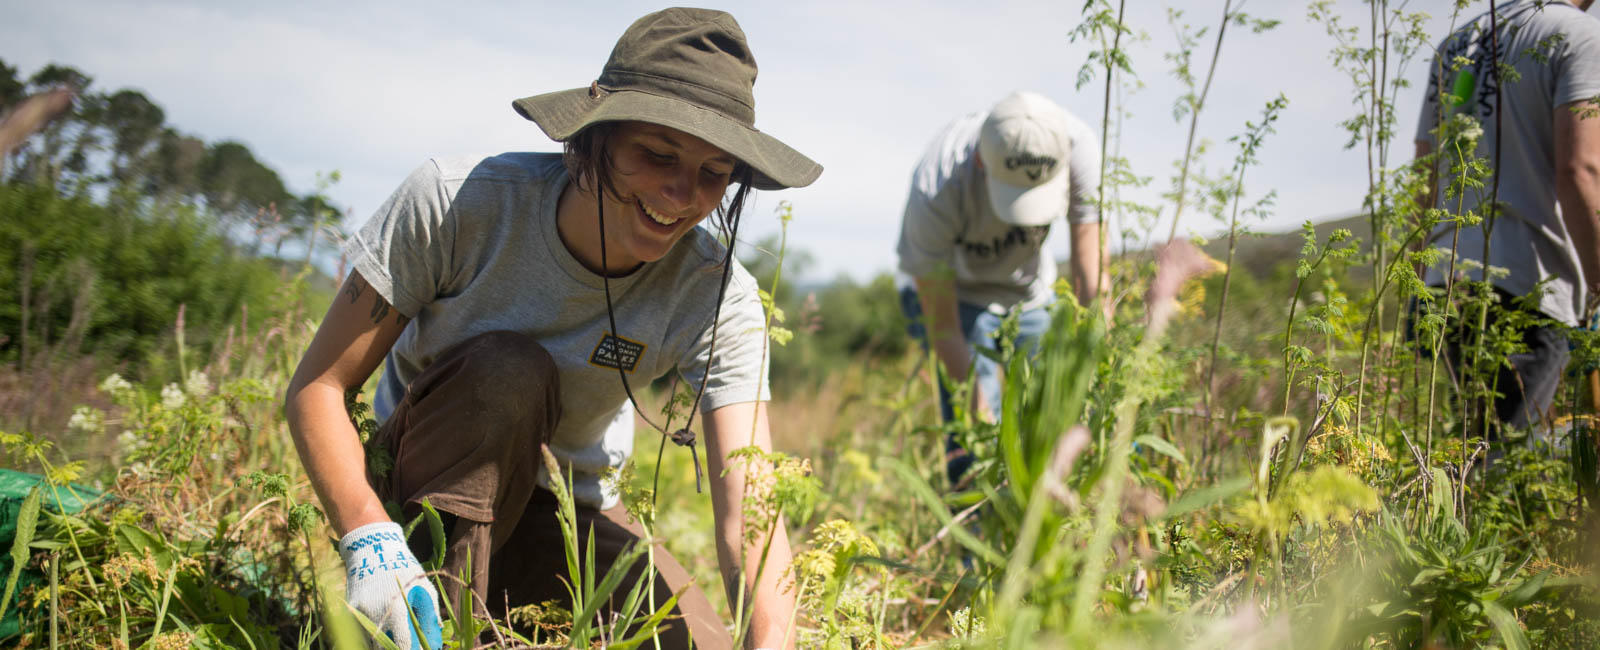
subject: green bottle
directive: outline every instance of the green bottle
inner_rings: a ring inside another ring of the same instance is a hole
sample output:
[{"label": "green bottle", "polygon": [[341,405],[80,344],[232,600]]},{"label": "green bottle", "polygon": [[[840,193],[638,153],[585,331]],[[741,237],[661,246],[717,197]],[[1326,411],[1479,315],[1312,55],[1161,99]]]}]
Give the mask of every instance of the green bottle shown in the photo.
[{"label": "green bottle", "polygon": [[1464,67],[1457,72],[1451,89],[1452,101],[1452,106],[1456,111],[1464,110],[1475,94],[1476,86],[1476,77],[1470,68]]}]

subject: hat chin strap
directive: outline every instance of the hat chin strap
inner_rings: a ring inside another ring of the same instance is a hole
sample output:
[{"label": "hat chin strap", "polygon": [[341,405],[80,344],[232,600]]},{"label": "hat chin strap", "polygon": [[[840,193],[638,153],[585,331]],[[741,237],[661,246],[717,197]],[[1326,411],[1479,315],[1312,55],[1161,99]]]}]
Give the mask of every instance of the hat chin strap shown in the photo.
[{"label": "hat chin strap", "polygon": [[[723,270],[713,314],[711,338],[708,348],[706,364],[701,383],[682,429],[671,430],[672,410],[668,410],[665,426],[655,424],[639,406],[620,363],[615,365],[619,379],[636,414],[648,424],[662,434],[656,465],[654,483],[651,496],[653,509],[659,489],[660,470],[665,442],[669,437],[676,445],[689,447],[696,476],[696,494],[702,493],[702,474],[697,452],[695,435],[690,428],[702,398],[709,376],[711,361],[714,356],[720,313],[731,271],[739,219],[733,219],[729,229],[729,243],[723,263]],[[604,190],[597,190],[597,214],[600,233],[601,273],[608,318],[612,336],[620,338],[615,320],[609,281],[604,213]],[[671,394],[675,394],[677,381],[675,377]]]}]

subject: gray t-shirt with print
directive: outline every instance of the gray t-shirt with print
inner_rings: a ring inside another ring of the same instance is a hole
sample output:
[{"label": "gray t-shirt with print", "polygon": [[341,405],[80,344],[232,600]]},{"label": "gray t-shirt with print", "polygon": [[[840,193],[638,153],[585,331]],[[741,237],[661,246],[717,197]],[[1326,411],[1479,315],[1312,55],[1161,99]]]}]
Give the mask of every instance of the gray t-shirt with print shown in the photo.
[{"label": "gray t-shirt with print", "polygon": [[[691,387],[699,387],[705,371],[725,247],[703,228],[693,229],[661,259],[609,283],[620,342],[611,338],[602,280],[573,257],[557,235],[556,206],[568,177],[559,154],[507,153],[485,158],[439,158],[420,166],[346,245],[345,252],[365,279],[401,313],[412,318],[388,355],[374,402],[378,416],[385,419],[404,395],[407,385],[442,352],[472,336],[501,329],[533,335],[552,355],[560,376],[562,417],[552,437],[552,451],[564,466],[572,464],[576,500],[599,509],[614,506],[618,496],[603,488],[600,477],[607,468],[619,468],[632,451],[632,414],[615,365],[622,364],[635,390],[676,368]],[[762,312],[754,279],[735,262],[721,312],[714,356],[701,405],[705,412],[736,403],[767,399]],[[541,469],[540,484],[549,483]]]},{"label": "gray t-shirt with print", "polygon": [[[954,272],[956,294],[959,301],[1000,311],[1020,304],[1025,309],[1049,303],[1057,275],[1055,259],[1043,248],[1050,226],[1024,227],[1001,221],[990,204],[985,176],[976,159],[979,131],[988,113],[977,113],[961,117],[940,131],[914,170],[897,249],[900,271],[912,276],[923,276],[947,267]],[[1090,128],[1069,114],[1069,204],[1065,217],[1070,224],[1098,222],[1100,218],[1093,201],[1100,170],[1099,146]]]},{"label": "gray t-shirt with print", "polygon": [[[1491,49],[1490,17],[1486,12],[1444,39],[1431,71],[1415,138],[1438,149],[1434,132],[1440,113],[1440,75],[1461,103],[1444,106],[1444,117],[1460,111],[1477,118],[1483,130],[1475,155],[1494,163],[1497,122],[1504,131],[1499,138],[1498,197],[1503,209],[1492,230],[1488,265],[1509,270],[1507,276],[1492,280],[1495,285],[1515,295],[1529,294],[1540,280],[1551,278],[1539,305],[1546,316],[1576,326],[1585,298],[1577,253],[1560,214],[1555,188],[1553,114],[1561,105],[1600,96],[1600,22],[1568,3],[1519,0],[1499,6],[1501,60],[1516,70],[1515,82],[1507,72],[1502,94],[1496,86],[1493,69],[1488,65]],[[1482,226],[1462,229],[1457,247],[1460,257],[1481,262],[1484,234]],[[1491,177],[1482,188],[1468,191],[1459,206],[1467,210],[1489,200],[1496,184]],[[1441,207],[1458,212],[1456,200],[1443,196],[1449,173],[1446,168],[1439,182]],[[1442,286],[1448,262],[1429,268],[1425,281]],[[1454,225],[1445,224],[1433,234],[1435,245],[1448,246]],[[1472,61],[1458,71],[1452,68],[1458,56]],[[1481,279],[1483,271],[1475,269],[1471,277]],[[1505,111],[1496,119],[1496,105]]]}]

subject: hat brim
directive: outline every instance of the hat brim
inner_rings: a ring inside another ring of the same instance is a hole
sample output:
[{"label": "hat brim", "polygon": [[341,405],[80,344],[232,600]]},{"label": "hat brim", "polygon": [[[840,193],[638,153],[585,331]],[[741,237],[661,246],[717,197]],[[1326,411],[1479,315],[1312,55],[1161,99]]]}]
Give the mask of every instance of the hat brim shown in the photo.
[{"label": "hat brim", "polygon": [[609,121],[641,121],[670,127],[698,137],[743,161],[754,169],[752,184],[756,189],[773,190],[807,186],[817,179],[823,169],[820,165],[777,139],[715,112],[678,99],[633,90],[601,91],[598,97],[592,95],[589,88],[577,88],[518,99],[513,102],[514,109],[524,117],[534,122],[553,140],[564,141],[588,125]]},{"label": "hat brim", "polygon": [[991,174],[987,176],[988,197],[992,208],[999,219],[1008,223],[1021,226],[1045,226],[1059,216],[1065,215],[1068,205],[1069,180],[1065,169],[1060,169],[1057,174],[1041,185],[1022,187],[1004,183]]}]

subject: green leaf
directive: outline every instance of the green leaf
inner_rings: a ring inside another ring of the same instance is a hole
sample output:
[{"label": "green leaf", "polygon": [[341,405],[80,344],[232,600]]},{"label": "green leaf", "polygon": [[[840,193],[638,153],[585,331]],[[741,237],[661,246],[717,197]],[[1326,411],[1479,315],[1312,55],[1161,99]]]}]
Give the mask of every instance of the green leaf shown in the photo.
[{"label": "green leaf", "polygon": [[1222,502],[1250,488],[1250,478],[1242,476],[1187,492],[1171,503],[1162,515],[1161,519],[1169,519]]},{"label": "green leaf", "polygon": [[446,534],[443,528],[442,517],[426,498],[421,503],[423,514],[433,541],[433,555],[425,565],[430,572],[442,568],[446,549]]},{"label": "green leaf", "polygon": [[1004,556],[969,532],[964,526],[952,525],[953,517],[932,489],[912,468],[899,459],[887,458],[883,461],[893,470],[911,490],[914,496],[920,499],[940,521],[942,525],[948,527],[950,534],[957,542],[985,560],[997,566],[1003,566],[1006,561]]},{"label": "green leaf", "polygon": [[129,524],[120,524],[116,529],[114,535],[118,552],[142,557],[148,552],[156,561],[158,566],[164,571],[173,563],[173,557],[166,543],[158,537],[136,526]]},{"label": "green leaf", "polygon": [[42,495],[40,487],[36,484],[24,498],[18,514],[15,537],[10,550],[10,556],[12,560],[11,573],[7,578],[3,595],[0,595],[0,616],[4,615],[13,596],[18,579],[28,556],[28,549],[36,530]]},{"label": "green leaf", "polygon": [[1410,587],[1416,587],[1424,583],[1447,573],[1445,569],[1435,567],[1431,567],[1420,570],[1413,578],[1410,583]]},{"label": "green leaf", "polygon": [[781,346],[785,346],[793,339],[793,331],[778,325],[773,324],[768,329],[768,335],[773,342]]},{"label": "green leaf", "polygon": [[1507,609],[1492,601],[1482,601],[1485,613],[1504,642],[1507,650],[1529,650],[1529,644],[1520,624]]},{"label": "green leaf", "polygon": [[[385,633],[381,632],[376,624],[358,610],[345,604],[344,598],[325,594],[324,602],[329,604],[324,612],[329,613],[342,605],[349,615],[341,619],[335,616],[332,620],[339,621],[340,625],[334,625],[329,628],[338,633],[333,636],[341,640],[349,638],[347,629],[348,621],[353,618],[366,633],[368,642],[376,645],[383,650],[400,650],[395,642]],[[365,647],[365,645],[358,645],[354,647]]]},{"label": "green leaf", "polygon": [[1135,438],[1134,443],[1141,446],[1145,446],[1182,464],[1187,464],[1186,458],[1182,452],[1170,442],[1152,434],[1145,434]]},{"label": "green leaf", "polygon": [[1432,481],[1432,514],[1436,519],[1444,514],[1454,512],[1454,501],[1450,481],[1441,468],[1433,467],[1430,473]]},{"label": "green leaf", "polygon": [[[586,597],[586,604],[582,611],[574,617],[574,626],[571,634],[574,639],[585,637],[600,606],[609,600],[612,593],[626,576],[628,572],[648,547],[636,540],[629,543],[614,561],[598,585],[591,590]],[[593,547],[594,534],[591,526],[588,538],[590,551],[586,560],[585,570],[594,566]]]},{"label": "green leaf", "polygon": [[663,621],[673,610],[680,596],[686,588],[668,599],[649,618],[638,626],[638,632],[632,637],[620,642],[614,643],[609,647],[619,650],[628,650],[641,646],[644,642],[652,639]]},{"label": "green leaf", "polygon": [[1517,607],[1531,602],[1543,588],[1550,575],[1550,571],[1545,571],[1531,577],[1513,588],[1499,600],[1508,607]]}]

